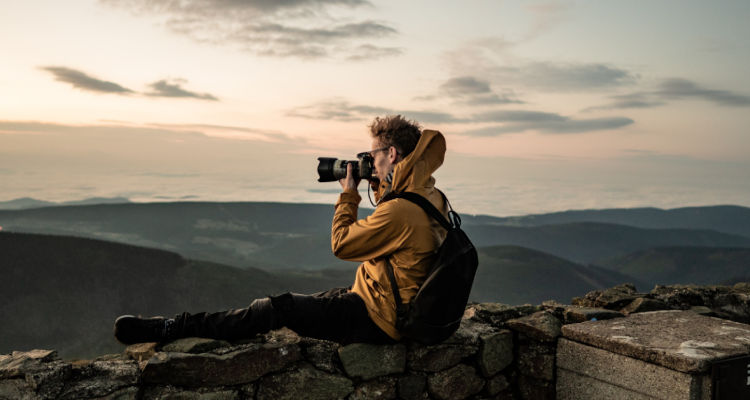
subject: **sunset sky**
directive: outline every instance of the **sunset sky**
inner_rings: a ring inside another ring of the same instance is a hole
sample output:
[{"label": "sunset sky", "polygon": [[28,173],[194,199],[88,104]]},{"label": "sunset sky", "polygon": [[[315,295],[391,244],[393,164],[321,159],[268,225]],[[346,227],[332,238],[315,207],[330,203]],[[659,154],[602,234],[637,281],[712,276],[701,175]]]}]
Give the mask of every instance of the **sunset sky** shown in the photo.
[{"label": "sunset sky", "polygon": [[0,15],[0,202],[25,196],[58,202],[96,196],[124,196],[136,201],[175,200],[249,200],[333,202],[339,185],[316,183],[316,156],[351,157],[371,146],[366,127],[375,116],[398,113],[446,134],[448,154],[437,181],[465,212],[504,215],[572,209],[645,206],[668,207],[719,204],[750,204],[750,1],[528,1],[202,0],[103,0],[45,1],[4,1]]}]

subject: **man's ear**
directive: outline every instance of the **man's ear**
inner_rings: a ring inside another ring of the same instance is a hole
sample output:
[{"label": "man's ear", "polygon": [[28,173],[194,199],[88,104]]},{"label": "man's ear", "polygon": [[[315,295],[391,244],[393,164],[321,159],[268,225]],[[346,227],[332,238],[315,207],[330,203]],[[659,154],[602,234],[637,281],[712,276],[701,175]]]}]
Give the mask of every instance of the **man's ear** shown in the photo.
[{"label": "man's ear", "polygon": [[388,155],[389,161],[393,164],[399,161],[399,157],[397,150],[394,146],[390,146],[388,150]]}]

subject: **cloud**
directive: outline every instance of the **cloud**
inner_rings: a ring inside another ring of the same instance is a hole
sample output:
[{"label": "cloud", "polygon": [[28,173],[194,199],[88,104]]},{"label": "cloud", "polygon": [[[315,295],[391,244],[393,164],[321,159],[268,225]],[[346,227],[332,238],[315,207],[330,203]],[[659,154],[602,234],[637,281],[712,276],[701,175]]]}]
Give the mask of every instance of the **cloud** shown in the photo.
[{"label": "cloud", "polygon": [[750,96],[742,95],[729,91],[704,88],[689,80],[678,78],[671,78],[663,81],[655,93],[658,96],[665,99],[679,99],[696,98],[712,102],[722,106],[750,106]]},{"label": "cloud", "polygon": [[531,114],[525,117],[518,116],[514,119],[508,119],[510,123],[497,126],[492,126],[464,131],[463,135],[471,136],[488,137],[511,133],[518,133],[532,130],[543,133],[556,134],[568,134],[607,130],[622,128],[635,122],[632,119],[624,117],[596,118],[597,119],[574,119],[562,116],[546,115],[548,113],[537,113],[540,115],[535,116]]},{"label": "cloud", "polygon": [[205,100],[218,101],[218,98],[208,93],[198,93],[187,91],[180,86],[181,83],[187,82],[183,80],[176,80],[171,83],[166,80],[161,80],[148,85],[153,90],[144,94],[151,97],[183,97],[201,99]]},{"label": "cloud", "polygon": [[473,116],[471,120],[478,122],[564,122],[570,119],[555,113],[535,111],[517,110],[498,110],[488,112],[480,113]]},{"label": "cloud", "polygon": [[439,86],[440,91],[446,95],[455,99],[460,102],[472,105],[503,104],[509,104],[514,103],[519,104],[523,102],[515,98],[515,94],[511,91],[507,90],[500,96],[493,92],[489,82],[470,76],[453,77]]},{"label": "cloud", "polygon": [[371,20],[355,20],[350,17],[341,17],[343,10],[373,6],[370,2],[363,0],[250,0],[244,1],[236,0],[212,1],[198,0],[100,0],[103,4],[129,10],[137,15],[146,14],[160,16],[169,30],[198,42],[219,45],[231,45],[260,56],[310,58],[334,57],[359,61],[402,54],[400,49],[373,45],[370,41],[396,35],[397,30],[385,23]]},{"label": "cloud", "polygon": [[95,78],[83,72],[65,67],[53,66],[46,66],[39,69],[49,72],[54,75],[55,80],[71,84],[75,88],[87,91],[99,93],[111,93],[125,95],[134,93],[133,91],[116,83]]},{"label": "cloud", "polygon": [[583,110],[583,112],[598,110],[625,109],[639,109],[652,108],[668,104],[665,102],[657,99],[648,93],[633,93],[629,94],[608,96],[610,99],[614,99],[614,101],[603,105],[589,107]]},{"label": "cloud", "polygon": [[289,110],[286,114],[287,116],[310,119],[325,120],[354,121],[365,121],[373,119],[375,116],[400,114],[409,119],[415,119],[421,122],[430,123],[444,123],[467,122],[465,119],[458,118],[451,114],[439,111],[419,110],[399,110],[376,106],[360,105],[352,104],[345,100],[338,99],[319,102],[311,105],[299,107]]},{"label": "cloud", "polygon": [[637,80],[637,76],[626,70],[599,63],[564,63],[542,62],[529,62],[515,67],[497,66],[490,71],[493,80],[518,84],[531,88],[547,91],[556,91],[560,92],[604,89],[634,84]]},{"label": "cloud", "polygon": [[74,88],[95,93],[110,93],[122,95],[135,95],[140,94],[151,97],[171,97],[192,98],[205,100],[218,101],[218,98],[213,95],[206,93],[199,93],[188,91],[180,86],[188,81],[181,79],[176,79],[171,81],[165,80],[157,81],[148,85],[152,91],[143,93],[139,93],[115,83],[94,78],[84,72],[65,67],[41,67],[39,69],[52,73],[56,80],[72,84]]},{"label": "cloud", "polygon": [[402,49],[394,47],[381,47],[369,44],[363,44],[352,50],[351,55],[347,57],[348,60],[357,61],[365,61],[380,58],[399,55],[403,53]]},{"label": "cloud", "polygon": [[491,84],[501,84],[506,87],[533,89],[548,92],[597,91],[632,85],[638,82],[639,76],[626,69],[603,63],[575,62],[561,62],[545,60],[529,60],[516,56],[513,50],[522,42],[514,42],[499,38],[486,38],[468,42],[459,47],[443,54],[443,58],[454,75],[481,77]]},{"label": "cloud", "polygon": [[661,81],[657,86],[656,90],[609,96],[614,101],[603,105],[589,107],[583,110],[584,112],[596,110],[650,108],[666,105],[670,101],[688,99],[696,99],[711,102],[719,106],[736,107],[750,106],[750,96],[744,95],[729,91],[705,88],[690,80],[679,78],[669,78]]}]

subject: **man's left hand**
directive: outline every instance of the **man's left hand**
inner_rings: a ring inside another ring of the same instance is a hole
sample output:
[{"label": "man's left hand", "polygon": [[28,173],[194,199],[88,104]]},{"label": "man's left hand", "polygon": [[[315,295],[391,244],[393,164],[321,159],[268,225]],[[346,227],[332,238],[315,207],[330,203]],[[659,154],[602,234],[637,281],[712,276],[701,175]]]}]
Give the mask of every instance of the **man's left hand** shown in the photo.
[{"label": "man's left hand", "polygon": [[352,165],[347,163],[347,174],[346,178],[340,179],[339,182],[344,190],[352,190],[356,192],[361,179],[355,179],[352,173]]}]

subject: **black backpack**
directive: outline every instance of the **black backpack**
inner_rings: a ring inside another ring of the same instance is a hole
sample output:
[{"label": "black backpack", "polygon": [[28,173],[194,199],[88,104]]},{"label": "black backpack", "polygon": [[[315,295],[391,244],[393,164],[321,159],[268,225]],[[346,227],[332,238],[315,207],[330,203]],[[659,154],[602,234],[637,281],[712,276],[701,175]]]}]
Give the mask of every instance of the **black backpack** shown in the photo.
[{"label": "black backpack", "polygon": [[432,218],[439,222],[448,232],[444,241],[437,251],[434,263],[418,292],[407,305],[402,303],[392,265],[386,257],[387,271],[397,308],[396,328],[404,336],[428,345],[441,342],[449,337],[458,329],[467,304],[478,263],[477,251],[465,233],[460,229],[461,219],[453,210],[444,194],[440,192],[449,208],[450,221],[429,201],[416,193],[404,192],[402,193],[390,193],[386,199],[402,198],[417,204]]}]

